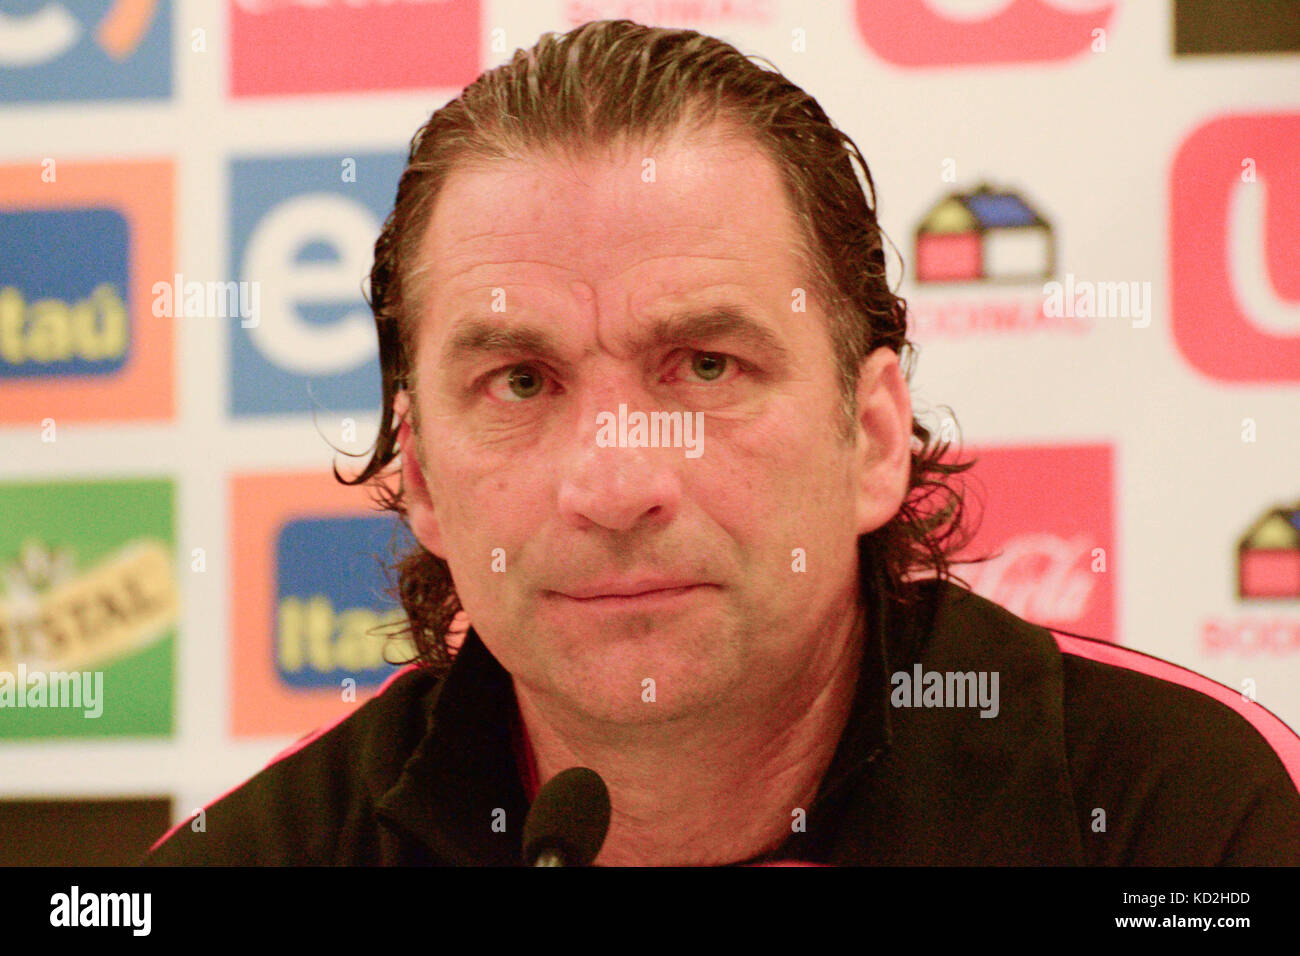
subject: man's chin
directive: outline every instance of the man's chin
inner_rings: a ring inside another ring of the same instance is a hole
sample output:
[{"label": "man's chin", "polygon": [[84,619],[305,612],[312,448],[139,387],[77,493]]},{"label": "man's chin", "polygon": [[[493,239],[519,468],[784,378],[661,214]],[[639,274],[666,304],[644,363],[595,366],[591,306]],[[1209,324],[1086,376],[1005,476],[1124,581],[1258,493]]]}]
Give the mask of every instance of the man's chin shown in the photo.
[{"label": "man's chin", "polygon": [[536,689],[588,719],[621,724],[645,724],[679,719],[709,710],[737,691],[742,669],[736,646],[710,629],[665,629],[660,621],[657,626],[619,626],[595,635],[572,631],[541,644],[555,648],[555,652],[536,661],[538,678]]}]

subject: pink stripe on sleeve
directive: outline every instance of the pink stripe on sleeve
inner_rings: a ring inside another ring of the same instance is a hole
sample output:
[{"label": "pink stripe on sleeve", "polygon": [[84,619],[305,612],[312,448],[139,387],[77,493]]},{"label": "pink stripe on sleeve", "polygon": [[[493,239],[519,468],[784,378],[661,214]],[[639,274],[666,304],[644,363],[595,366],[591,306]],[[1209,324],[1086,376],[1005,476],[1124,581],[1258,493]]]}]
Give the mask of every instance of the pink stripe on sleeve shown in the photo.
[{"label": "pink stripe on sleeve", "polygon": [[1257,703],[1243,699],[1241,693],[1195,672],[1155,657],[1103,641],[1058,634],[1053,634],[1061,652],[1120,667],[1190,688],[1211,697],[1228,706],[1247,720],[1265,739],[1277,755],[1296,787],[1300,791],[1300,737],[1279,718]]}]

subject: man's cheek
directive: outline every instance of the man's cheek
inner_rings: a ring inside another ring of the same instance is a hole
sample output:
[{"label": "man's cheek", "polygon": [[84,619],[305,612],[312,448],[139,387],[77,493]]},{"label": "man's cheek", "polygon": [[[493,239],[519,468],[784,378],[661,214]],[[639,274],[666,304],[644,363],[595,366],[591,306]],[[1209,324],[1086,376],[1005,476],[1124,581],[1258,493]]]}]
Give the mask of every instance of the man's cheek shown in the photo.
[{"label": "man's cheek", "polygon": [[487,566],[485,558],[487,547],[484,540],[484,523],[482,519],[474,520],[474,510],[467,494],[438,493],[434,497],[434,512],[447,560],[457,579],[457,590],[462,591],[462,580],[477,576],[480,569]]}]

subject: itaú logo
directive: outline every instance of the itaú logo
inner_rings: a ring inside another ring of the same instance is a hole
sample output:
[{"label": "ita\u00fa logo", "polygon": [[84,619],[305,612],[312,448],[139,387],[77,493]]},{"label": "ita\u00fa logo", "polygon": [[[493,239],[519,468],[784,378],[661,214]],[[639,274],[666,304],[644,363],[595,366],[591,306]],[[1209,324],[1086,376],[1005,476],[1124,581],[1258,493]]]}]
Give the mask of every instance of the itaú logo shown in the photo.
[{"label": "ita\u00fa logo", "polygon": [[1115,11],[1115,3],[1095,0],[875,0],[855,0],[855,22],[865,43],[884,60],[903,67],[937,67],[961,65],[1022,63],[1063,60],[1083,53],[1105,38],[1105,30]]},{"label": "ita\u00fa logo", "polygon": [[[61,3],[51,2],[33,12],[25,14],[0,13],[0,66],[21,68],[36,66],[59,58],[69,51],[81,40],[84,30],[82,22]],[[119,62],[128,58],[137,48],[146,34],[157,10],[158,0],[115,0],[95,29],[95,42],[113,59]]]}]

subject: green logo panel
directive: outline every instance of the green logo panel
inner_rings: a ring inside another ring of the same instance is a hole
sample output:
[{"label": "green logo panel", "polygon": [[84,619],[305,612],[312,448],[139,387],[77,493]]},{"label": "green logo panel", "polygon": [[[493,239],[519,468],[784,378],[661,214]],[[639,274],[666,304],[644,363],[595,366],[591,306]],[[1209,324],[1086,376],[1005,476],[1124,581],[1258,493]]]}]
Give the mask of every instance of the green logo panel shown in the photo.
[{"label": "green logo panel", "polygon": [[0,484],[0,740],[76,737],[159,737],[173,733],[175,653],[180,603],[175,557],[175,491],[170,480],[113,481]]}]

